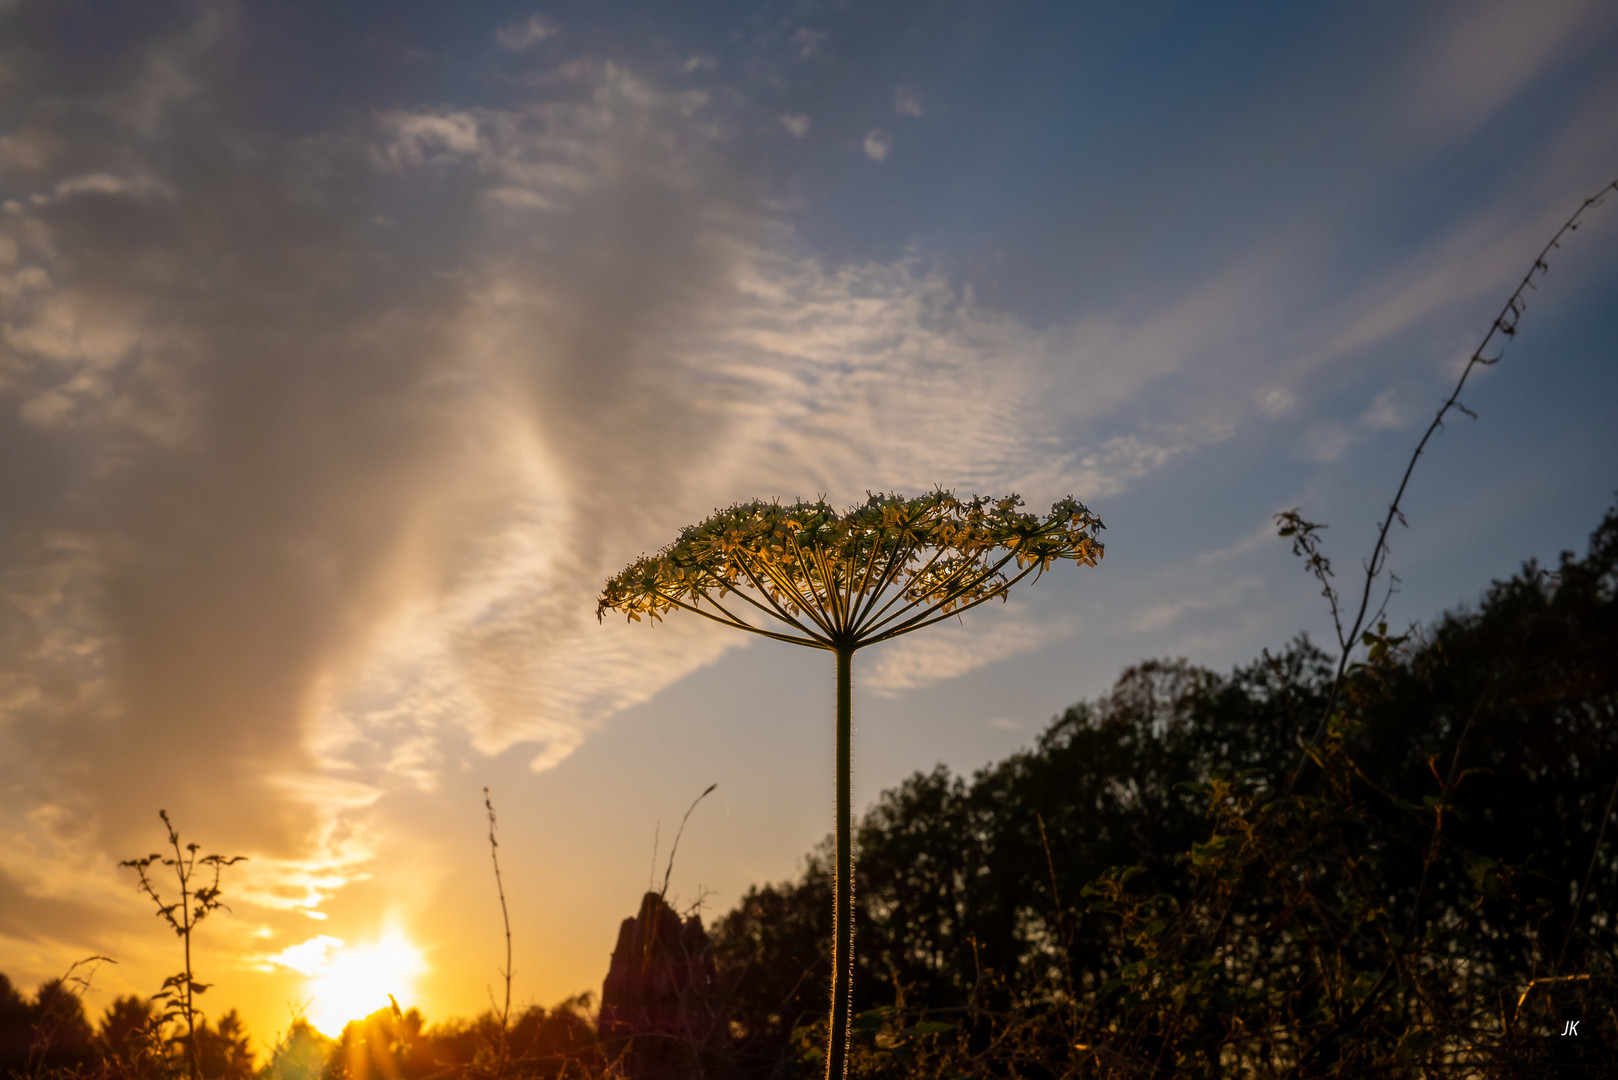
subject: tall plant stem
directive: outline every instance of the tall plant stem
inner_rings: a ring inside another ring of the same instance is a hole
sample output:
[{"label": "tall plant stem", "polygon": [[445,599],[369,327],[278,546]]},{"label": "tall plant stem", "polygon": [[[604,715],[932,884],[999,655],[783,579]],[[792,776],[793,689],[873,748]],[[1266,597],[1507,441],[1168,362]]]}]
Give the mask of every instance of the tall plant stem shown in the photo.
[{"label": "tall plant stem", "polygon": [[505,965],[501,972],[504,982],[505,994],[501,1014],[502,1040],[501,1051],[503,1056],[509,1025],[512,973],[512,941],[507,903],[503,888],[503,881],[498,860],[498,843],[496,837],[496,817],[489,788],[485,786],[484,791],[489,831],[488,835],[494,872],[502,914],[505,939]]},{"label": "tall plant stem", "polygon": [[852,1000],[854,913],[854,875],[851,785],[852,701],[851,674],[853,651],[852,647],[840,646],[837,651],[836,804],[836,877],[834,897],[834,932],[833,971],[826,1080],[845,1080],[849,1047]]},{"label": "tall plant stem", "polygon": [[[179,907],[181,918],[178,929],[183,940],[185,980],[185,1000],[184,1011],[187,1027],[186,1047],[188,1067],[192,1080],[201,1080],[200,1058],[195,1035],[193,985],[194,981],[191,954],[191,934],[193,921],[190,906],[189,876],[190,868],[179,844],[178,836],[164,813],[162,817],[169,830],[169,838],[175,853],[175,868],[182,897]],[[194,862],[195,844],[192,846]]]},{"label": "tall plant stem", "polygon": [[[165,979],[162,990],[153,1000],[164,1002],[160,1014],[152,1020],[155,1029],[183,1019],[186,1034],[173,1040],[183,1045],[190,1080],[201,1080],[200,1052],[196,1042],[197,995],[209,987],[196,979],[192,959],[192,936],[198,924],[214,909],[227,907],[220,898],[220,875],[223,868],[244,860],[244,856],[199,855],[200,844],[190,843],[182,848],[177,831],[165,810],[159,810],[174,857],[167,858],[158,853],[120,862],[119,867],[136,870],[140,890],[157,906],[157,915],[183,940],[184,966],[182,971]],[[167,903],[147,872],[155,864],[172,867],[176,875],[180,898],[179,902]],[[211,884],[190,886],[199,860],[204,867],[213,867],[213,879]]]}]

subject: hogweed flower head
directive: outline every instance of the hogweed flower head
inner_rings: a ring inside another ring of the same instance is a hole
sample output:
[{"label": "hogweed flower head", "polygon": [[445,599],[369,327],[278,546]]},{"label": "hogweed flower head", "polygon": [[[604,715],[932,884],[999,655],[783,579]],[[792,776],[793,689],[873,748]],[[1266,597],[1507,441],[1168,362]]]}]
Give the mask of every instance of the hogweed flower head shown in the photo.
[{"label": "hogweed flower head", "polygon": [[853,649],[911,632],[995,598],[1004,599],[1013,584],[1064,560],[1093,566],[1105,552],[1097,536],[1103,525],[1082,503],[1067,497],[1043,516],[1023,511],[1020,496],[959,498],[944,489],[915,498],[877,493],[841,514],[823,500],[789,503],[756,501],[736,504],[691,527],[658,554],[640,558],[608,582],[598,601],[598,617],[617,610],[633,621],[658,620],[672,610],[687,610],[738,629],[818,649]]}]

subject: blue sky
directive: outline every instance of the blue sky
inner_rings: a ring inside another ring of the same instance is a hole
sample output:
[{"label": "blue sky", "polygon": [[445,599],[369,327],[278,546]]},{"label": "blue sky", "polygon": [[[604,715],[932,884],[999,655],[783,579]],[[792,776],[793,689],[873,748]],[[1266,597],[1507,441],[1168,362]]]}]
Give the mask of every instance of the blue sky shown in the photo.
[{"label": "blue sky", "polygon": [[[233,926],[206,945],[221,991],[268,1035],[341,953],[397,931],[418,944],[428,965],[406,996],[437,1016],[480,1009],[498,960],[480,788],[495,789],[516,912],[518,998],[548,1002],[598,984],[617,928],[645,888],[654,830],[717,780],[682,844],[673,890],[722,912],[752,883],[786,877],[831,825],[830,660],[672,620],[654,629],[596,623],[593,598],[606,576],[730,500],[931,489],[1081,497],[1108,523],[1101,566],[1054,573],[1001,608],[861,654],[857,673],[857,799],[941,761],[968,771],[1027,744],[1049,717],[1144,657],[1179,656],[1222,669],[1305,632],[1327,639],[1325,606],[1270,521],[1290,505],[1327,524],[1329,549],[1347,582],[1417,437],[1538,248],[1581,200],[1618,176],[1618,16],[1599,3],[1396,5],[761,4],[152,4],[110,13],[99,5],[0,0],[0,969],[29,986],[89,951],[119,956],[97,991],[152,990],[171,959],[115,860],[151,849],[160,806],[211,849],[245,853]],[[1618,492],[1618,216],[1606,206],[1557,254],[1509,349],[1420,465],[1394,545],[1396,625],[1469,601],[1524,560],[1579,548]]]}]

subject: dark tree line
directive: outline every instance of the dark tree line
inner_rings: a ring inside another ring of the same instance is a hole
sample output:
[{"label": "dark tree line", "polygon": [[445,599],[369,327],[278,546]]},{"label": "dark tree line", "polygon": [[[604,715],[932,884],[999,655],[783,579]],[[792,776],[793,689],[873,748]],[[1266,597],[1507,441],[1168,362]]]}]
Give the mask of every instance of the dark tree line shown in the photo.
[{"label": "dark tree line", "polygon": [[[494,1014],[428,1026],[419,1010],[382,1011],[348,1025],[338,1040],[328,1038],[299,1018],[260,1063],[256,1059],[245,1027],[235,1010],[224,1013],[215,1024],[199,1019],[196,1038],[201,1074],[209,1080],[361,1080],[367,1078],[478,1076],[597,1076],[608,1069],[583,997],[549,1009],[531,1007],[513,1017],[502,1043]],[[92,1025],[77,989],[58,979],[44,983],[32,999],[18,991],[0,974],[0,1077],[102,1080],[176,1080],[189,1072],[188,1054],[172,1023],[165,1028],[154,1024],[153,1003],[132,995],[117,998]]]},{"label": "dark tree line", "polygon": [[[113,1077],[151,1077],[183,1074],[185,1067],[184,1056],[153,1027],[155,1011],[151,1002],[130,994],[116,999],[93,1025],[85,1010],[79,989],[66,980],[54,979],[42,984],[31,999],[15,988],[7,977],[0,973],[0,1077],[91,1074]],[[248,1036],[239,1015],[233,1010],[222,1015],[216,1024],[201,1022],[195,1035],[204,1075],[221,1080],[249,1080],[255,1072]]]}]

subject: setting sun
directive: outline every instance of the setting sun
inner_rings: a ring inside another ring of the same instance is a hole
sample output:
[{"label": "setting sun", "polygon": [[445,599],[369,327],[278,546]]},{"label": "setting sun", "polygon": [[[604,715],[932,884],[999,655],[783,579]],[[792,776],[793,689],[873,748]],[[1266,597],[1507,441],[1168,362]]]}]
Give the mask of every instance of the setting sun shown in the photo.
[{"label": "setting sun", "polygon": [[349,1021],[360,1019],[389,1004],[389,994],[404,1004],[413,994],[414,981],[426,967],[420,953],[398,928],[391,928],[372,944],[345,946],[337,939],[323,936],[296,948],[306,950],[307,966],[302,968],[309,974],[308,993],[311,1000],[307,1016],[313,1027],[335,1039]]}]

